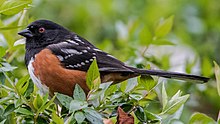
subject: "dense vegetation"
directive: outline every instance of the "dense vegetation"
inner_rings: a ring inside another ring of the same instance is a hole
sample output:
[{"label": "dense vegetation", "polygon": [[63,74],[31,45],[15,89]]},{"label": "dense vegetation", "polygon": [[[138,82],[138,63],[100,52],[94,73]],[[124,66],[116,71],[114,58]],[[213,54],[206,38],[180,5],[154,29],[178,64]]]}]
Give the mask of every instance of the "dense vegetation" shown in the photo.
[{"label": "dense vegetation", "polygon": [[[118,1],[114,0],[68,0],[64,1],[60,0],[0,0],[0,110],[0,124],[29,123],[98,123],[102,123],[103,118],[110,119],[114,122],[126,120],[128,122],[134,120],[135,123],[188,123],[192,124],[197,123],[208,123],[213,124],[220,123],[218,114],[220,109],[220,70],[217,63],[220,63],[219,48],[220,50],[220,8],[218,0],[198,0],[190,1],[156,0],[152,1],[148,0],[122,0]],[[144,76],[128,80],[116,85],[111,85],[111,82],[100,84],[98,68],[95,62],[90,67],[87,78],[87,85],[90,87],[91,91],[87,97],[78,84],[75,88],[73,97],[66,96],[58,93],[53,97],[49,99],[47,95],[42,96],[34,85],[30,79],[26,68],[24,64],[24,45],[15,43],[15,41],[24,41],[16,34],[34,20],[42,18],[52,20],[64,26],[89,40],[99,48],[111,54],[130,65],[142,68],[156,68],[166,70],[178,71],[206,76],[212,79],[206,84],[198,84],[191,82],[184,82],[176,80],[168,80],[156,77]],[[59,100],[63,111],[59,112],[56,104]]]}]

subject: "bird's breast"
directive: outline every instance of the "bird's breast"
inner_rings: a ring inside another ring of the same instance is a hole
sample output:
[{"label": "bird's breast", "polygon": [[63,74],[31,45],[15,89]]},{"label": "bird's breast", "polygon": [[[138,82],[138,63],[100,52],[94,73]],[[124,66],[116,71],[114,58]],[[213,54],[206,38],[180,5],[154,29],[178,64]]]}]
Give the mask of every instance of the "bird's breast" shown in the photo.
[{"label": "bird's breast", "polygon": [[73,90],[76,83],[80,85],[84,90],[84,91],[88,92],[89,90],[86,84],[86,72],[82,71],[67,69],[63,67],[56,55],[54,55],[49,49],[45,49],[43,50],[34,56],[36,57],[30,61],[28,66],[28,70],[30,74],[33,81],[41,91],[46,92],[49,90],[51,96],[55,92],[57,92],[65,94],[71,96],[73,95]]},{"label": "bird's breast", "polygon": [[34,69],[35,70],[32,64],[34,60],[34,58],[31,58],[31,59],[28,65],[28,71],[31,78],[33,82],[38,88],[41,92],[43,94],[45,94],[49,92],[49,89],[46,85],[42,84],[41,80],[40,80],[38,75],[35,75]]}]

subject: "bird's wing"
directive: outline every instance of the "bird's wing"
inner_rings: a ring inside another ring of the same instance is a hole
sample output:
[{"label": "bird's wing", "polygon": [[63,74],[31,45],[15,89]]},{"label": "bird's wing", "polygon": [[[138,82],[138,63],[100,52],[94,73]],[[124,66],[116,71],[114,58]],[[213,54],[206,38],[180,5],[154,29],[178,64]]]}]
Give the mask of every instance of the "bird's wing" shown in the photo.
[{"label": "bird's wing", "polygon": [[55,44],[49,45],[47,48],[51,50],[58,58],[61,62],[64,67],[68,69],[72,69],[86,71],[88,70],[90,65],[93,61],[95,58],[97,61],[97,62],[100,72],[132,72],[134,71],[128,68],[128,67],[124,65],[125,64],[107,53],[104,52],[100,50],[84,39],[79,36],[75,35],[74,37],[65,40],[65,41]]},{"label": "bird's wing", "polygon": [[136,75],[134,76],[141,75],[153,75],[168,78],[172,78],[184,80],[194,80],[199,81],[206,82],[210,79],[209,78],[197,76],[195,75],[190,75],[181,73],[173,72],[167,72],[159,70],[151,70],[139,69],[127,66],[122,62],[107,53],[104,52],[98,49],[90,43],[84,39],[78,36],[77,37],[71,38],[59,43],[50,45],[47,48],[51,50],[58,58],[63,66],[68,69],[72,69],[76,70],[87,71],[89,68],[94,59],[96,59],[100,72],[107,73],[107,74],[113,72],[123,72],[127,73]]}]

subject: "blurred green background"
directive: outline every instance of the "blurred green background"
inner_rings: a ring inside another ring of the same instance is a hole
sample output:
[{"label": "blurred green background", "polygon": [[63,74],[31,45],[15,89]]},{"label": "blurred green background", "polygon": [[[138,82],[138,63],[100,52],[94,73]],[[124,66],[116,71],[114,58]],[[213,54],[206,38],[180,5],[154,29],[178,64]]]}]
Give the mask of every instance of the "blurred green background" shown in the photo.
[{"label": "blurred green background", "polygon": [[[214,78],[213,61],[220,63],[220,8],[218,0],[135,0],[64,0],[33,0],[31,6],[19,13],[13,16],[5,15],[0,15],[0,46],[7,50],[8,54],[6,55],[7,61],[13,65],[19,67],[12,73],[19,78],[28,73],[24,65],[24,45],[13,46],[14,42],[22,37],[17,36],[18,31],[24,28],[31,22],[38,19],[46,19],[51,20],[60,24],[75,32],[88,40],[104,51],[108,52],[130,65],[139,67],[152,68],[167,70],[178,71],[196,74]],[[217,93],[215,81],[211,80],[208,84],[195,84],[182,82],[178,82],[174,80],[168,80],[167,86],[168,94],[173,94],[180,89],[185,94],[190,93],[190,97],[184,109],[181,119],[185,123],[194,111],[202,112],[212,117],[216,120],[220,106],[220,98]],[[174,17],[173,26],[169,34],[161,38],[164,42],[152,45],[151,41],[155,39],[155,29],[157,24],[170,16]],[[21,26],[20,28],[16,26]]]}]

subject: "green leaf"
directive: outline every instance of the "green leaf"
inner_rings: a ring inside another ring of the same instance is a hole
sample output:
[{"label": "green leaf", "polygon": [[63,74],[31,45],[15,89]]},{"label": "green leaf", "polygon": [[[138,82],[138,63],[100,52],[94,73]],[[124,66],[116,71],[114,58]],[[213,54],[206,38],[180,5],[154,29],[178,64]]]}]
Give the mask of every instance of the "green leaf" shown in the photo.
[{"label": "green leaf", "polygon": [[3,114],[5,109],[2,104],[1,106],[0,104],[0,116],[1,114],[0,118]]},{"label": "green leaf", "polygon": [[137,87],[138,82],[137,84],[137,79],[135,78],[131,78],[127,80],[127,83],[126,88],[124,92],[127,93],[131,91],[135,88],[136,85]]},{"label": "green leaf", "polygon": [[127,93],[131,91],[135,88],[135,85],[136,87],[138,83],[137,82],[136,78],[133,78],[129,79],[120,83],[119,86],[121,91],[125,93]]},{"label": "green leaf", "polygon": [[213,75],[213,68],[212,70],[213,66],[212,63],[209,58],[210,57],[205,57],[207,56],[203,57],[202,62],[202,69],[201,67],[202,71],[201,69],[203,75],[208,77],[212,75]]},{"label": "green leaf", "polygon": [[123,94],[122,92],[116,92],[111,96],[110,101],[114,102],[118,102],[120,100],[124,98],[122,98]]},{"label": "green leaf", "polygon": [[57,98],[62,105],[67,108],[71,107],[70,106],[70,103],[73,99],[70,97],[66,95],[58,93],[55,93]]},{"label": "green leaf", "polygon": [[173,96],[169,102],[168,102],[167,106],[166,106],[164,111],[163,112],[163,113],[172,114],[174,113],[186,102],[190,95],[186,95],[179,97]]},{"label": "green leaf", "polygon": [[145,27],[140,31],[139,36],[140,44],[142,45],[146,45],[147,46],[151,44],[152,42],[152,34],[147,27]]},{"label": "green leaf", "polygon": [[99,86],[101,82],[100,78],[100,74],[96,59],[94,59],[94,60],[90,66],[87,72],[86,83],[90,90],[92,89],[96,89],[100,87]]},{"label": "green leaf", "polygon": [[162,20],[156,28],[155,32],[155,36],[158,38],[163,37],[169,33],[172,27],[173,23],[174,16],[170,16],[170,17],[164,20]]},{"label": "green leaf", "polygon": [[5,26],[7,27],[2,27],[1,26],[0,31],[3,30],[10,30],[26,27],[24,26],[10,26],[12,27]]},{"label": "green leaf", "polygon": [[33,1],[30,0],[9,0],[5,1],[2,5],[1,7],[0,5],[0,14],[8,15],[12,15],[16,14],[22,10],[26,7]]},{"label": "green leaf", "polygon": [[93,100],[97,100],[103,93],[101,88],[98,89],[90,93],[88,99],[89,101]]},{"label": "green leaf", "polygon": [[[3,71],[3,74],[8,81],[11,86],[14,86],[14,83],[8,76],[4,71],[3,69],[2,73]],[[0,73],[1,71],[2,67],[1,69],[0,67]],[[1,62],[1,64],[2,64],[2,63]]]},{"label": "green leaf", "polygon": [[0,48],[0,52],[1,50],[0,54],[0,58],[2,58],[5,54],[6,52],[5,47],[4,49],[1,45]]},{"label": "green leaf", "polygon": [[55,124],[63,124],[64,122],[62,118],[58,116],[54,111],[52,114],[52,119]]},{"label": "green leaf", "polygon": [[78,124],[80,124],[85,120],[85,116],[83,112],[79,111],[77,111],[74,115],[74,117],[76,120]]},{"label": "green leaf", "polygon": [[108,88],[112,83],[113,82],[108,82],[104,83],[100,84],[100,85],[99,89],[91,91],[87,97],[88,97],[87,100],[89,103],[90,105],[91,103],[94,107],[98,107],[100,104],[101,103],[106,101],[104,101],[107,96],[108,98],[108,92],[106,91]]},{"label": "green leaf", "polygon": [[34,114],[30,111],[27,109],[23,108],[19,108],[15,110],[16,113],[20,113],[24,115],[28,115],[33,116]]},{"label": "green leaf", "polygon": [[38,110],[40,107],[41,109],[41,107],[43,104],[43,100],[39,94],[37,94],[37,95],[33,101],[33,104],[34,108]]},{"label": "green leaf", "polygon": [[0,124],[5,124],[5,123],[7,119],[5,119],[1,121]]},{"label": "green leaf", "polygon": [[141,106],[137,106],[136,111],[135,109],[134,113],[138,119],[142,122],[147,122],[147,118],[145,114],[144,110]]},{"label": "green leaf", "polygon": [[29,85],[29,80],[28,82],[29,78],[29,75],[27,75],[25,76],[20,79],[19,80],[16,84],[15,86],[20,94],[24,95],[24,94],[26,91]]},{"label": "green leaf", "polygon": [[152,40],[154,41],[150,44],[159,45],[176,45],[174,43],[165,39],[158,39],[156,40]]},{"label": "green leaf", "polygon": [[220,111],[219,111],[217,119],[218,123],[219,124],[220,124]]},{"label": "green leaf", "polygon": [[133,93],[129,93],[129,97],[130,97],[136,100],[137,101],[141,101],[139,100],[143,99],[143,94],[139,93],[131,92]]},{"label": "green leaf", "polygon": [[159,116],[146,110],[145,111],[146,117],[150,123],[154,123],[161,122],[162,118]]},{"label": "green leaf", "polygon": [[77,123],[73,116],[74,115],[73,112],[69,118],[68,116],[68,119],[63,123],[66,124],[76,124]]},{"label": "green leaf", "polygon": [[49,95],[49,93],[45,93],[47,94],[44,94],[42,100],[43,100],[43,104],[45,104],[47,102]]},{"label": "green leaf", "polygon": [[88,103],[85,101],[76,100],[72,100],[70,104],[69,111],[69,113],[73,113],[78,110],[80,110],[84,108],[88,107]]},{"label": "green leaf", "polygon": [[98,89],[101,83],[101,79],[99,75],[93,82],[93,86],[92,89]]},{"label": "green leaf", "polygon": [[24,102],[22,99],[16,99],[14,102],[15,108],[16,108],[22,105]]},{"label": "green leaf", "polygon": [[33,82],[29,80],[29,84],[27,89],[24,95],[24,97],[27,97],[31,95],[34,91],[34,86],[35,86]]},{"label": "green leaf", "polygon": [[9,63],[4,62],[0,63],[2,64],[2,67],[0,67],[0,72],[5,72],[12,71],[18,67],[11,66]]},{"label": "green leaf", "polygon": [[108,82],[100,84],[100,88],[94,91],[89,94],[88,100],[92,100],[96,99],[100,98],[98,99],[102,100],[104,96],[106,91],[108,88],[112,83],[113,82]]},{"label": "green leaf", "polygon": [[125,92],[126,88],[128,84],[128,83],[127,79],[126,81],[124,81],[119,84],[118,84],[121,91],[124,92]]},{"label": "green leaf", "polygon": [[[106,95],[107,89],[108,91],[111,92],[110,90],[113,90],[113,89],[108,88],[110,87],[113,82],[114,81],[110,82],[107,82],[100,84],[100,88],[102,89],[102,94],[105,95]],[[109,91],[108,89],[110,89]],[[104,97],[104,96],[103,95],[103,97]]]},{"label": "green leaf", "polygon": [[[119,106],[123,109],[123,111],[127,113],[128,112],[129,112],[133,109],[133,105],[129,103],[126,103]],[[118,112],[117,111],[118,107],[115,107],[114,111]]]},{"label": "green leaf", "polygon": [[162,101],[163,109],[164,110],[167,105],[168,99],[168,97],[166,91],[164,82],[163,81],[162,88],[162,99],[161,97]]},{"label": "green leaf", "polygon": [[171,104],[175,102],[181,95],[181,91],[179,89],[176,94],[173,96],[172,97],[169,101],[169,104]]},{"label": "green leaf", "polygon": [[145,75],[140,75],[142,76],[138,77],[138,83],[142,86],[148,91],[152,90],[156,85],[157,84],[151,76]]},{"label": "green leaf", "polygon": [[218,64],[214,61],[214,64],[215,68],[214,66],[215,72],[215,74],[217,86],[218,95],[220,96],[220,68]]},{"label": "green leaf", "polygon": [[216,124],[216,122],[211,118],[204,114],[200,113],[196,113],[192,115],[190,119],[189,124]]},{"label": "green leaf", "polygon": [[[1,85],[0,83],[0,97],[1,99],[6,97],[7,97],[10,92],[8,91],[13,91],[13,90],[4,85]],[[0,77],[1,79],[1,75]],[[4,88],[3,89],[3,87],[4,87]],[[1,103],[1,100],[0,101]]]},{"label": "green leaf", "polygon": [[5,97],[0,99],[0,104],[4,103],[15,98],[14,97],[11,93],[9,96]]},{"label": "green leaf", "polygon": [[94,110],[90,108],[87,108],[84,110],[85,114],[84,114],[86,118],[87,119],[93,124],[103,124],[102,116],[97,112]]},{"label": "green leaf", "polygon": [[4,111],[3,116],[6,116],[12,113],[15,109],[15,108],[14,104],[9,104],[11,105],[8,105]]},{"label": "green leaf", "polygon": [[2,4],[7,0],[0,0],[0,6],[1,8]]},{"label": "green leaf", "polygon": [[39,113],[44,111],[46,109],[52,104],[53,104],[53,102],[56,97],[56,96],[55,94],[51,100],[50,98],[50,101],[45,104],[45,102],[43,106],[42,105],[38,111]]},{"label": "green leaf", "polygon": [[[110,85],[109,88],[106,89],[105,96],[109,96],[111,94],[115,93],[115,92],[117,89],[117,85]],[[112,82],[111,81],[111,83],[112,83]],[[102,85],[102,84],[101,83],[101,85]]]},{"label": "green leaf", "polygon": [[82,88],[77,84],[76,83],[73,96],[75,100],[80,100],[85,101],[86,100],[86,96]]},{"label": "green leaf", "polygon": [[193,61],[188,59],[184,62],[187,64],[184,66],[186,66],[185,69],[186,73],[191,73],[191,72],[193,68],[197,63],[198,62],[198,58],[197,55],[194,59],[193,57]]}]

